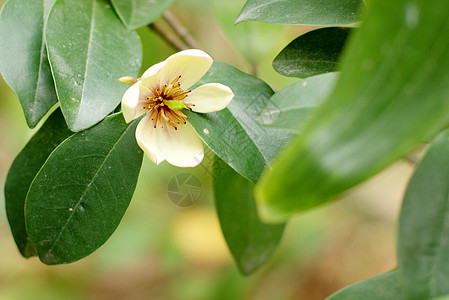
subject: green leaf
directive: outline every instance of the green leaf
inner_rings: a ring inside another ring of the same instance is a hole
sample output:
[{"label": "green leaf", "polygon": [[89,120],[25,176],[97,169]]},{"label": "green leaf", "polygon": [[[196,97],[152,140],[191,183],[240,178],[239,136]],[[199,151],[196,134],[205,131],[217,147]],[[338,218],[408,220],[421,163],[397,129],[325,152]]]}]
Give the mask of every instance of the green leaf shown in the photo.
[{"label": "green leaf", "polygon": [[139,27],[144,26],[152,22],[157,18],[161,16],[165,10],[169,8],[173,1],[174,0],[136,0],[132,1],[126,0],[112,0],[111,2],[124,24],[130,29],[135,29]]},{"label": "green leaf", "polygon": [[408,186],[402,206],[399,225],[398,250],[398,265],[401,272],[401,279],[406,292],[410,299],[428,299],[449,294],[449,242],[447,238],[449,233],[449,131],[444,131],[432,143],[429,149],[417,168]]},{"label": "green leaf", "polygon": [[187,112],[188,121],[211,150],[239,173],[253,182],[257,182],[263,170],[287,142],[291,136],[287,131],[263,127],[257,123],[256,118],[260,110],[273,94],[272,90],[265,82],[251,75],[244,73],[229,65],[216,62],[205,76],[200,80],[200,84],[215,82],[221,83],[230,87],[236,96],[227,108],[218,112],[203,114]]},{"label": "green leaf", "polygon": [[127,125],[124,121],[122,115],[118,113],[107,118],[96,126],[90,129],[75,134],[66,140],[54,150],[35,178],[27,195],[25,213],[27,231],[31,240],[35,246],[41,261],[47,264],[57,264],[73,262],[87,256],[101,246],[114,232],[125,212],[133,195],[142,161],[142,152],[135,142],[135,129],[137,121]]},{"label": "green leaf", "polygon": [[124,26],[110,6],[109,2],[104,0],[57,0],[50,13],[45,34],[51,67],[54,77],[60,105],[69,128],[73,131],[78,131],[89,127],[100,121],[118,105],[127,86],[116,81],[118,78],[127,75],[136,76],[140,68],[142,52],[138,35]]},{"label": "green leaf", "polygon": [[446,98],[449,93],[449,38],[449,10],[440,8],[447,4],[445,0],[398,0],[393,2],[385,0],[370,0],[361,28],[357,30],[351,40],[343,60],[342,71],[333,93],[316,112],[308,123],[300,136],[296,137],[273,165],[273,169],[265,174],[260,185],[256,190],[261,214],[272,221],[283,220],[290,215],[329,201],[347,189],[370,177],[404,155],[419,143],[438,133],[449,121],[449,103]]},{"label": "green leaf", "polygon": [[398,270],[390,272],[373,277],[346,287],[325,299],[328,300],[361,300],[359,299],[368,300],[398,300],[405,299],[400,287]]},{"label": "green leaf", "polygon": [[268,225],[261,222],[258,217],[253,191],[255,184],[242,177],[217,157],[214,164],[214,193],[217,212],[224,237],[240,271],[247,275],[252,273],[270,258],[281,239],[285,225]]},{"label": "green leaf", "polygon": [[30,128],[34,128],[43,117],[57,101],[55,89],[47,56],[43,34],[45,22],[54,0],[9,0],[4,5],[0,15],[0,71],[3,77],[8,84],[14,91],[19,99],[22,106],[27,123]]},{"label": "green leaf", "polygon": [[236,23],[251,20],[255,20],[269,23],[290,24],[296,24],[325,26],[338,25],[352,23],[358,20],[358,10],[362,0],[270,0],[248,0],[236,20]]},{"label": "green leaf", "polygon": [[260,113],[258,119],[261,124],[269,127],[285,129],[294,132],[300,131],[305,123],[314,111],[331,92],[339,74],[337,73],[329,73],[308,78],[307,80],[302,80],[281,90],[273,95]]},{"label": "green leaf", "polygon": [[260,126],[256,119],[262,107],[266,104],[273,92],[267,84],[259,79],[244,73],[224,63],[214,63],[208,73],[200,80],[200,84],[215,82],[225,84],[233,90],[235,97],[227,108],[218,112],[206,114],[198,114],[188,111],[188,120],[203,140],[224,162],[219,158],[215,158],[214,171],[214,187],[217,211],[224,236],[240,271],[244,274],[249,274],[253,272],[269,259],[280,240],[284,229],[284,225],[267,225],[260,222],[257,215],[253,192],[254,186],[263,170],[283,147],[291,137],[291,133],[283,130],[268,128]]},{"label": "green leaf", "polygon": [[37,255],[26,231],[25,222],[24,209],[26,196],[30,186],[34,178],[52,151],[64,140],[73,133],[66,126],[64,119],[60,110],[56,110],[48,119],[39,130],[31,139],[15,159],[8,173],[5,185],[5,199],[6,211],[11,230],[18,248],[21,253],[24,257],[28,257]]},{"label": "green leaf", "polygon": [[329,72],[335,71],[344,45],[350,32],[349,28],[332,27],[314,30],[306,33],[300,36],[288,44],[278,55],[273,62],[273,68],[279,73],[283,75],[288,76],[304,78]]}]

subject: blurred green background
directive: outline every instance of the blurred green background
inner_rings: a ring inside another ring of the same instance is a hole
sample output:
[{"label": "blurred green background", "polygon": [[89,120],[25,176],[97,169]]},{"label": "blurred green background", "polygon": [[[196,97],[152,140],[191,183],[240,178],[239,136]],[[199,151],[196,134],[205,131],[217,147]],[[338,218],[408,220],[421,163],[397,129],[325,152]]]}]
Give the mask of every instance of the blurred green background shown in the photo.
[{"label": "blurred green background", "polygon": [[[37,258],[23,259],[16,248],[8,226],[4,208],[4,195],[0,192],[0,299],[163,299],[322,299],[345,285],[382,273],[395,267],[395,235],[398,210],[405,187],[413,168],[405,162],[399,162],[369,181],[347,193],[342,200],[297,216],[290,221],[281,244],[271,261],[250,277],[244,277],[238,273],[221,234],[214,209],[209,171],[212,161],[206,157],[203,164],[193,169],[180,169],[164,163],[158,167],[145,158],[136,192],[128,210],[118,229],[105,245],[92,255],[78,262],[60,266],[44,266]],[[189,30],[202,48],[216,60],[228,63],[248,72],[253,72],[277,90],[293,83],[297,80],[279,75],[271,67],[272,60],[287,43],[309,29],[298,26],[284,26],[254,22],[233,26],[233,21],[244,4],[244,0],[177,0],[171,10]],[[0,184],[3,188],[8,169],[15,157],[33,133],[26,125],[18,99],[0,78]],[[189,171],[201,180],[203,191],[199,204],[194,207],[182,209],[171,204],[167,196],[167,185],[172,176]],[[165,42],[145,28],[138,31],[142,38],[145,53],[143,70],[174,52]],[[0,0],[0,6],[6,1]]]}]

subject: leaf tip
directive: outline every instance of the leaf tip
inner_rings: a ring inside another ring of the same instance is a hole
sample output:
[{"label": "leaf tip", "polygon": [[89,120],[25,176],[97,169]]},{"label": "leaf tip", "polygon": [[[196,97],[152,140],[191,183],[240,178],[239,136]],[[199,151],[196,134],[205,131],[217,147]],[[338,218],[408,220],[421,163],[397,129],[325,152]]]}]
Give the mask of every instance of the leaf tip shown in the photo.
[{"label": "leaf tip", "polygon": [[258,270],[261,265],[259,264],[256,265],[252,264],[246,264],[243,262],[238,262],[237,260],[237,266],[239,271],[242,275],[247,277],[251,275],[256,271]]},{"label": "leaf tip", "polygon": [[247,18],[245,18],[245,13],[244,15],[243,10],[236,18],[233,24],[234,25],[236,25],[247,20]]}]

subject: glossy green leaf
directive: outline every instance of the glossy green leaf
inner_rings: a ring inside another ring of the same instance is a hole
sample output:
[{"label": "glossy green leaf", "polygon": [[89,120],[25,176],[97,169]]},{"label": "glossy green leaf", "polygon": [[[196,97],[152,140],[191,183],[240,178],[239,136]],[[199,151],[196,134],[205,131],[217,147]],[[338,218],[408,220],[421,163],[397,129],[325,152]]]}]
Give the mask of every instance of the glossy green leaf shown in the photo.
[{"label": "glossy green leaf", "polygon": [[97,249],[112,235],[127,209],[135,188],[142,161],[142,153],[135,140],[135,128],[138,122],[134,122],[129,125],[124,122],[122,115],[118,113],[107,118],[93,128],[75,134],[58,146],[50,156],[35,178],[29,190],[26,201],[25,214],[27,231],[31,240],[35,246],[41,261],[47,264],[57,264],[73,262],[88,255]]},{"label": "glossy green leaf", "polygon": [[268,220],[283,220],[292,214],[329,201],[344,191],[370,177],[404,155],[420,142],[433,136],[449,123],[449,103],[446,98],[449,93],[449,22],[449,10],[440,8],[448,4],[443,0],[398,0],[393,2],[385,0],[370,0],[361,28],[356,31],[344,55],[341,75],[332,94],[315,113],[302,132],[301,136],[296,137],[282,155],[273,165],[272,171],[267,171],[260,186],[256,190],[261,212]]},{"label": "glossy green leaf", "polygon": [[273,68],[279,73],[283,75],[288,76],[304,78],[325,73],[331,72],[336,70],[337,65],[339,58],[350,32],[349,28],[334,27],[318,29],[308,32],[300,36],[288,44],[278,55],[273,62]]},{"label": "glossy green leaf", "polygon": [[0,71],[3,77],[8,84],[14,91],[18,97],[22,106],[27,123],[30,128],[34,128],[43,117],[57,101],[56,93],[48,61],[43,34],[45,22],[54,0],[9,0],[3,7],[0,16]]},{"label": "glossy green leaf", "polygon": [[224,236],[240,271],[244,274],[249,274],[253,272],[269,259],[280,240],[284,229],[284,225],[267,225],[260,222],[257,215],[253,192],[254,186],[263,170],[283,147],[291,137],[290,133],[283,130],[261,127],[256,120],[261,108],[266,104],[273,92],[263,81],[223,63],[214,63],[208,73],[200,80],[200,84],[215,82],[225,84],[233,90],[235,97],[229,106],[225,109],[216,113],[202,114],[188,113],[188,120],[203,140],[217,155],[225,160],[224,163],[220,158],[216,158],[214,166],[214,186],[217,211]]},{"label": "glossy green leaf", "polygon": [[58,108],[48,119],[22,150],[15,159],[8,173],[5,185],[5,199],[6,211],[11,230],[18,248],[22,255],[26,257],[37,255],[26,231],[25,222],[24,209],[26,196],[30,186],[34,178],[50,154],[58,145],[73,133],[66,126],[64,119],[60,110]]},{"label": "glossy green leaf", "polygon": [[120,18],[127,27],[131,29],[135,29],[139,27],[144,26],[152,22],[157,18],[162,15],[165,10],[169,8],[173,1],[174,0],[136,0],[132,1],[126,0],[112,0],[111,2]]},{"label": "glossy green leaf", "polygon": [[124,92],[127,87],[116,80],[125,75],[137,76],[141,62],[142,51],[138,35],[133,31],[127,30],[106,0],[57,0],[50,13],[45,34],[48,52],[60,105],[69,128],[73,131],[78,131],[89,127],[100,121],[118,105]]},{"label": "glossy green leaf", "polygon": [[382,274],[346,287],[325,299],[327,300],[394,300],[400,300],[405,298],[400,287],[398,271],[393,271],[388,273]]},{"label": "glossy green leaf", "polygon": [[222,63],[214,63],[208,73],[200,80],[200,84],[215,82],[221,83],[230,87],[234,93],[235,97],[227,108],[218,112],[203,114],[187,112],[188,121],[211,150],[239,173],[253,182],[257,182],[263,170],[290,138],[291,134],[282,130],[262,127],[256,120],[258,113],[273,94],[272,90],[265,82],[251,75],[244,73],[229,65]]},{"label": "glossy green leaf", "polygon": [[327,73],[329,74],[318,75],[298,82],[281,90],[273,95],[260,113],[258,120],[262,125],[275,128],[287,129],[293,132],[298,132],[316,109],[330,93],[333,89],[339,73]]},{"label": "glossy green leaf", "polygon": [[362,2],[362,0],[270,0],[248,0],[236,20],[236,23],[251,20],[255,20],[269,23],[288,24],[298,24],[323,26],[347,24],[357,21],[359,7]]},{"label": "glossy green leaf", "polygon": [[244,274],[251,274],[271,257],[281,239],[285,225],[268,225],[261,222],[258,217],[253,191],[255,185],[240,175],[218,158],[217,157],[214,166],[214,193],[217,212],[224,237],[240,271]]},{"label": "glossy green leaf", "polygon": [[408,186],[402,206],[399,225],[398,252],[398,263],[404,288],[410,299],[428,299],[449,294],[449,242],[448,238],[449,232],[449,131],[444,131],[432,143],[429,149],[417,168]]}]

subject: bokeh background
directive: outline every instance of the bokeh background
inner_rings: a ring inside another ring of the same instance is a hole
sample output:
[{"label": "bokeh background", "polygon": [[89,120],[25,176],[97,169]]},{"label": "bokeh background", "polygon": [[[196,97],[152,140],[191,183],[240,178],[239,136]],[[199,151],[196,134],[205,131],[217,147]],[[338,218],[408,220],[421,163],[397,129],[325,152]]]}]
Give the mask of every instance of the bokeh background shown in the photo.
[{"label": "bokeh background", "polygon": [[[209,170],[213,161],[206,158],[202,165],[188,170],[176,168],[164,163],[157,167],[145,158],[135,195],[118,229],[103,247],[90,256],[76,263],[58,266],[44,266],[37,258],[28,259],[22,258],[16,248],[6,219],[3,191],[0,196],[0,300],[19,299],[157,299],[165,300],[196,299],[322,299],[344,286],[389,270],[395,267],[395,240],[397,220],[400,202],[414,166],[405,161],[400,161],[372,179],[348,192],[338,201],[292,218],[288,225],[283,239],[272,260],[253,275],[246,278],[239,274],[221,234],[214,207]],[[233,21],[246,1],[240,0],[177,0],[171,10],[189,30],[200,46],[217,60],[231,64],[244,71],[256,74],[277,90],[298,81],[278,75],[271,67],[272,60],[287,43],[310,28],[248,22],[234,26]],[[34,132],[27,127],[17,98],[0,77],[0,185],[3,189],[8,169],[15,157]],[[200,179],[203,190],[199,204],[189,208],[178,208],[168,200],[167,185],[172,177],[189,171]],[[139,29],[145,52],[143,70],[175,52],[164,41],[146,28]],[[163,21],[157,20],[159,25],[164,26]],[[6,1],[0,0],[0,7]]]}]

